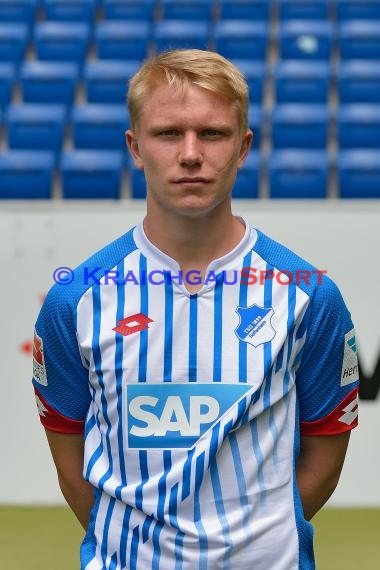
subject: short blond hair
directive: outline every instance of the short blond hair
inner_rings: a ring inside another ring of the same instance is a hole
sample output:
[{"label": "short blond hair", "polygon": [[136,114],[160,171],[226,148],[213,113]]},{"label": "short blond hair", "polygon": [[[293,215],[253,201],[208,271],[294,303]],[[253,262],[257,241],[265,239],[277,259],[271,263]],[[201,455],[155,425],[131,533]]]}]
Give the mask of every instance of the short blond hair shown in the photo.
[{"label": "short blond hair", "polygon": [[185,93],[190,84],[198,86],[216,94],[224,96],[235,105],[238,115],[239,129],[242,136],[248,130],[248,86],[242,73],[229,61],[219,54],[210,51],[194,49],[177,49],[170,51],[164,52],[147,60],[129,82],[128,97],[128,105],[132,130],[138,133],[138,125],[144,103],[154,88],[165,83]]}]

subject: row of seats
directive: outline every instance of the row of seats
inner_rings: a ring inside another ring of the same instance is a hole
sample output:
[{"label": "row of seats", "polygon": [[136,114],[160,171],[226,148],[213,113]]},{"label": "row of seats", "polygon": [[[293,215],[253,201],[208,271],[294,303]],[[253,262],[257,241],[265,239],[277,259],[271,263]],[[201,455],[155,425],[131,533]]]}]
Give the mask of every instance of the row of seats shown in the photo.
[{"label": "row of seats", "polygon": [[[263,104],[266,81],[273,81],[274,100],[278,103],[327,103],[333,88],[341,104],[354,103],[380,103],[380,62],[365,60],[361,61],[355,60],[334,65],[318,62],[284,61],[269,67],[260,62],[254,62],[247,60],[232,60],[243,72],[249,86],[250,104]],[[15,85],[19,85],[23,103],[42,103],[71,105],[74,100],[77,87],[82,77],[85,96],[87,103],[125,104],[127,81],[139,68],[139,61],[132,62],[92,60],[85,64],[82,75],[76,64],[37,62],[26,62],[18,74],[14,64],[0,64],[0,109],[4,109],[11,100]]]},{"label": "row of seats", "polygon": [[[225,20],[212,25],[202,22],[189,22],[173,20],[157,22],[152,25],[140,21],[122,22],[100,22],[96,24],[92,39],[90,26],[83,23],[68,23],[44,22],[36,24],[33,36],[33,45],[37,59],[52,61],[72,61],[82,64],[92,44],[99,58],[112,59],[144,59],[149,52],[186,47],[202,49],[214,49],[228,58],[244,58],[264,61],[267,57],[272,28],[267,23],[235,20]],[[280,58],[302,60],[330,60],[334,47],[338,47],[341,59],[380,59],[380,20],[378,21],[355,21],[342,23],[336,30],[330,21],[290,21],[282,23],[275,34]],[[29,32],[27,26],[20,24],[1,23],[0,28],[0,61],[18,64],[25,58],[29,41]]]},{"label": "row of seats", "polygon": [[[335,162],[326,152],[316,151],[286,150],[272,152],[265,159],[255,151],[250,153],[243,168],[238,173],[232,196],[236,198],[257,198],[261,177],[266,177],[269,196],[273,198],[323,199],[327,197],[329,178],[332,171],[336,171],[338,191],[341,198],[380,198],[380,164],[378,158],[378,152],[366,150],[346,151],[339,153]],[[118,151],[82,151],[64,151],[60,158],[60,172],[62,195],[64,199],[116,199],[120,197],[124,170],[124,154]],[[9,151],[0,154],[0,199],[48,199],[52,197],[53,179],[55,168],[55,155],[51,152],[41,152]],[[132,198],[146,198],[144,173],[129,166]]]},{"label": "row of seats", "polygon": [[[254,133],[254,144],[256,149],[260,149],[263,129],[267,129],[270,135],[268,139],[274,149],[286,148],[323,149],[332,143],[331,130],[336,128],[336,143],[341,148],[380,148],[380,105],[341,105],[334,114],[326,105],[294,104],[275,105],[270,112],[265,113],[261,106],[252,105],[249,109],[248,122]],[[12,149],[53,150],[58,153],[63,145],[66,125],[71,125],[71,140],[74,147],[80,149],[122,149],[125,143],[124,134],[129,125],[128,113],[124,105],[75,105],[69,118],[67,108],[61,105],[48,106],[28,104],[11,104],[4,115],[4,123],[6,127],[8,147]]]},{"label": "row of seats", "polygon": [[380,17],[380,8],[377,0],[3,0],[0,4],[0,21],[15,22],[24,22],[31,25],[37,14],[37,10],[41,9],[43,17],[48,20],[59,21],[77,21],[89,22],[96,18],[100,9],[101,15],[107,19],[139,19],[147,21],[160,18],[167,19],[205,20],[220,19],[239,19],[268,20],[273,7],[277,8],[280,19],[312,19],[335,18],[339,20],[356,19],[374,19]]}]

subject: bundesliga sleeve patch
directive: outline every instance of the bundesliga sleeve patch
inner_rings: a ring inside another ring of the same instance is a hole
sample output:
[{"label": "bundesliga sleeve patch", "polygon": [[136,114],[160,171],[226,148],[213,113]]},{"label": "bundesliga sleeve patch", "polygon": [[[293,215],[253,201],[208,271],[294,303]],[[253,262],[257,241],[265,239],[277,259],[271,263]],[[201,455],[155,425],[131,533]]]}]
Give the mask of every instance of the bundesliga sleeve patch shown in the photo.
[{"label": "bundesliga sleeve patch", "polygon": [[44,386],[48,385],[46,370],[44,355],[43,342],[41,337],[34,331],[33,356],[33,376],[35,381]]},{"label": "bundesliga sleeve patch", "polygon": [[351,329],[345,336],[344,343],[344,353],[342,366],[341,379],[341,387],[348,385],[355,382],[359,380],[359,375],[357,355],[357,351],[355,334],[355,330]]}]

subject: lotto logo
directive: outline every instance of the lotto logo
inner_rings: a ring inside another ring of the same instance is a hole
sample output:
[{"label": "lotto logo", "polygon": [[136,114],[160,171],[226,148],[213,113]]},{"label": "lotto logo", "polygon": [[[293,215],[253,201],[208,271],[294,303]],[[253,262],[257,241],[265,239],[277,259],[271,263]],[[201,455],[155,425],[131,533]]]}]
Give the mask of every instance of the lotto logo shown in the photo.
[{"label": "lotto logo", "polygon": [[128,385],[126,391],[128,434],[128,447],[132,449],[150,449],[154,448],[165,449],[184,448],[189,449],[232,408],[245,396],[252,387],[245,384],[197,383],[182,384],[171,383],[162,384],[148,384]]}]

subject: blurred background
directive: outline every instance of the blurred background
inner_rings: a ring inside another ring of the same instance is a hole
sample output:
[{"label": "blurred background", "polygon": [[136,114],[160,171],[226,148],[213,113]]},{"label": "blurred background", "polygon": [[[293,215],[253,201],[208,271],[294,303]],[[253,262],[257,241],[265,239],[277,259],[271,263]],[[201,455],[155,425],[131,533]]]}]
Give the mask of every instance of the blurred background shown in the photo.
[{"label": "blurred background", "polygon": [[379,246],[380,229],[380,0],[0,0],[0,344],[3,402],[0,418],[0,559],[3,566],[45,570],[77,567],[81,530],[64,506],[35,406],[30,382],[33,326],[43,299],[53,282],[53,272],[60,267],[72,267],[141,220],[145,211],[145,184],[142,172],[135,170],[125,150],[124,132],[130,123],[125,101],[128,81],[148,55],[170,48],[187,47],[215,50],[233,61],[243,71],[250,88],[249,124],[254,132],[254,145],[233,189],[234,211],[327,272],[337,282],[352,313],[357,330],[357,345],[362,371],[360,427],[354,432],[339,488],[315,522],[319,570],[375,570],[380,567],[380,447],[378,441],[380,422]]}]

